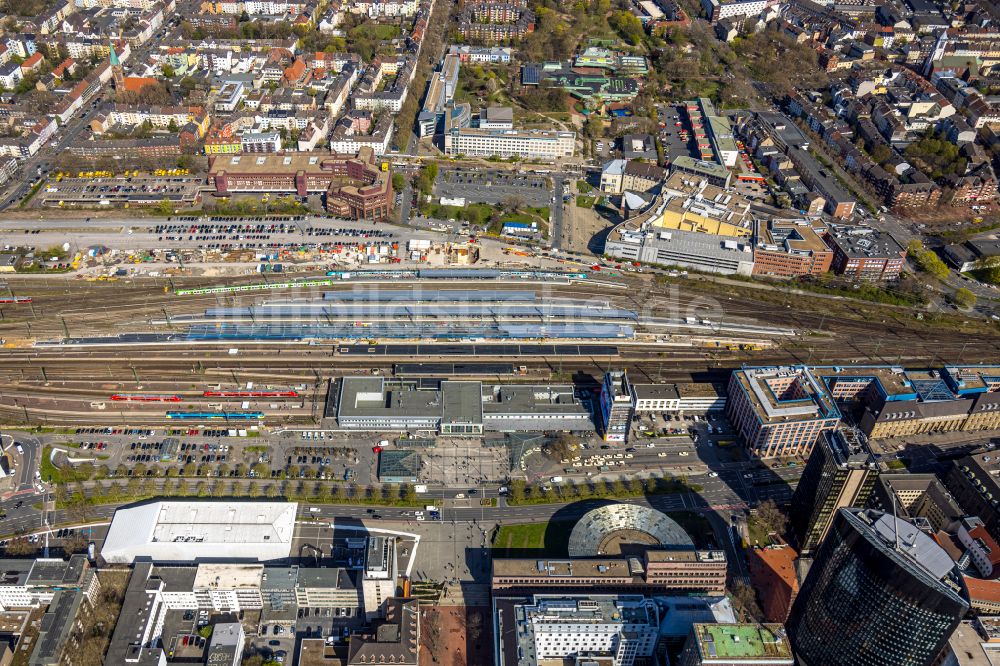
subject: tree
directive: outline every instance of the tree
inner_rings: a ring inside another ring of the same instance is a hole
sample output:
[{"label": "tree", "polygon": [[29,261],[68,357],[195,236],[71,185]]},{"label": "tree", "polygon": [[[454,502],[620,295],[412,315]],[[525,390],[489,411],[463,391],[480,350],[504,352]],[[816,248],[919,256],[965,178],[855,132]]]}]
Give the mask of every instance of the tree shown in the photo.
[{"label": "tree", "polygon": [[622,10],[616,12],[610,17],[608,22],[610,26],[618,32],[620,36],[633,46],[639,45],[642,41],[644,33],[642,24],[638,17],[628,11]]},{"label": "tree", "polygon": [[509,496],[512,501],[516,503],[523,501],[525,497],[526,483],[523,479],[516,479],[511,482],[509,488]]},{"label": "tree", "polygon": [[730,587],[730,593],[736,605],[740,610],[743,622],[754,621],[759,622],[763,621],[763,614],[758,603],[754,589],[743,580],[738,580]]},{"label": "tree", "polygon": [[907,247],[907,254],[912,257],[920,270],[940,280],[946,279],[949,273],[949,269],[933,250],[927,249],[919,240],[915,239],[910,241]]},{"label": "tree", "polygon": [[543,445],[542,449],[543,455],[552,460],[557,462],[571,458],[573,453],[579,446],[579,440],[569,433],[562,432],[551,438]]},{"label": "tree", "polygon": [[165,78],[173,78],[176,73],[175,69],[169,64],[164,64],[161,69],[162,73]]},{"label": "tree", "polygon": [[405,177],[400,173],[392,173],[392,182],[393,190],[397,191],[402,191],[405,187]]},{"label": "tree", "polygon": [[785,532],[788,523],[788,519],[784,512],[778,507],[774,500],[769,499],[760,503],[757,508],[756,519],[767,529],[769,533],[775,533],[781,535]]},{"label": "tree", "polygon": [[603,123],[595,114],[591,114],[584,123],[584,134],[590,139],[596,139],[601,137],[603,132]]},{"label": "tree", "polygon": [[956,306],[960,308],[967,309],[974,307],[977,301],[975,294],[967,288],[963,287],[960,288],[953,294],[951,299]]}]

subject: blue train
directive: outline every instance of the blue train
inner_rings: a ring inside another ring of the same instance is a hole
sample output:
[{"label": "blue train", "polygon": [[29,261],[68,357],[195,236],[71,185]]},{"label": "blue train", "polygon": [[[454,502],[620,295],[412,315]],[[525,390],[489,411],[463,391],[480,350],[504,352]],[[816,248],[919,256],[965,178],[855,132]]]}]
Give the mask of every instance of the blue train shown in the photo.
[{"label": "blue train", "polygon": [[215,419],[228,420],[256,420],[263,419],[264,415],[263,412],[186,412],[168,411],[166,414],[167,418],[183,420],[211,420]]}]

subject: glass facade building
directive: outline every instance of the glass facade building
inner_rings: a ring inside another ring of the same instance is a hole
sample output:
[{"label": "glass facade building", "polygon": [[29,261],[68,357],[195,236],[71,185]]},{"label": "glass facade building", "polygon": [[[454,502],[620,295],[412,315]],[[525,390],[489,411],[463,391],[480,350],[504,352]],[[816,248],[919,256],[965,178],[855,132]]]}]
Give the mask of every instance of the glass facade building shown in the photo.
[{"label": "glass facade building", "polygon": [[803,666],[928,666],[932,664],[969,608],[968,594],[953,561],[937,543],[910,523],[885,513],[870,510],[840,509],[795,601],[787,625],[793,648]]}]

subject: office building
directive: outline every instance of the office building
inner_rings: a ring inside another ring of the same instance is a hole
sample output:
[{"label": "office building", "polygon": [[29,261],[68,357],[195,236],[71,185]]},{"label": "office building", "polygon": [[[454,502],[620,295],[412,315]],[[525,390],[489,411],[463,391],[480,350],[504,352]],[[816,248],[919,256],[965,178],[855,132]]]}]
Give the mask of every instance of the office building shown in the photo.
[{"label": "office building", "polygon": [[[364,611],[360,582],[354,580],[350,571],[340,568],[313,568],[296,566],[268,566],[233,562],[204,564],[197,566],[162,566],[147,562],[136,562],[125,595],[119,621],[113,633],[105,662],[106,666],[136,665],[141,666],[162,666],[166,659],[164,633],[168,614],[194,611],[227,614],[273,613],[280,616],[295,618],[297,611],[308,610],[311,614],[332,613],[333,617],[356,621]],[[231,627],[216,624],[208,654],[218,654],[218,661],[207,662],[231,665],[241,660],[245,638],[236,623]]]},{"label": "office building", "polygon": [[946,486],[965,514],[978,516],[982,521],[987,531],[996,539],[1000,539],[1000,513],[995,502],[1000,496],[1000,483],[998,477],[1000,466],[995,453],[977,453],[951,462],[943,480]]},{"label": "office building", "polygon": [[541,559],[494,558],[492,581],[494,594],[529,594],[533,591],[557,588],[568,593],[592,591],[653,594],[668,591],[724,595],[727,570],[725,552],[720,550],[698,550],[685,530],[667,515],[652,508],[629,504],[608,504],[587,512],[574,525],[567,542],[568,559]]},{"label": "office building", "polygon": [[897,516],[906,519],[926,519],[932,530],[953,533],[959,528],[959,524],[965,513],[935,474],[927,473],[920,474],[908,473],[887,474],[883,472],[876,482],[867,506],[888,513],[895,511]]},{"label": "office building", "polygon": [[843,429],[823,432],[814,447],[792,498],[790,522],[802,555],[808,557],[816,550],[825,538],[839,508],[865,508],[879,473],[878,464],[862,435],[856,431]]},{"label": "office building", "polygon": [[810,369],[804,366],[790,367],[745,368],[733,372],[729,384],[728,417],[748,451],[761,458],[796,455],[809,455],[820,434],[835,429],[841,416],[834,400]]},{"label": "office building", "polygon": [[605,375],[599,400],[601,412],[603,437],[606,442],[626,442],[628,437],[633,415],[633,399],[631,387],[625,371],[609,371]]},{"label": "office building", "polygon": [[1000,546],[984,527],[982,520],[975,516],[969,516],[962,519],[959,526],[957,535],[960,543],[965,549],[975,568],[983,579],[992,579],[1000,570]]},{"label": "office building", "polygon": [[709,412],[725,410],[727,397],[723,386],[709,383],[682,383],[680,384],[632,384],[633,400],[633,408],[636,413],[663,412],[685,414],[705,414]]},{"label": "office building", "polygon": [[693,123],[700,144],[703,134],[708,139],[712,154],[716,162],[728,168],[736,167],[738,152],[732,128],[728,120],[717,114],[713,103],[708,98],[699,98],[695,100],[684,102],[689,116]]},{"label": "office building", "polygon": [[347,666],[360,666],[366,664],[391,664],[395,666],[417,666],[419,658],[420,644],[420,616],[419,601],[415,599],[393,598],[387,601],[385,619],[377,623],[372,632],[352,634],[349,640]]},{"label": "office building", "polygon": [[262,561],[287,558],[290,554],[297,504],[293,502],[254,502],[250,501],[174,502],[163,501],[122,508],[115,512],[101,551],[102,556],[109,563],[130,564],[138,558],[158,562],[191,562],[203,559],[221,559]]},{"label": "office building", "polygon": [[797,569],[798,553],[789,545],[773,545],[765,548],[751,548],[746,552],[751,585],[756,591],[765,620],[782,624],[787,620],[792,606],[800,588]]},{"label": "office building", "polygon": [[551,161],[566,157],[572,157],[575,152],[576,133],[571,131],[553,130],[507,130],[459,127],[446,128],[444,139],[444,151],[446,155],[489,158],[493,157],[506,158],[515,157]]},{"label": "office building", "polygon": [[218,623],[213,626],[206,659],[206,665],[211,666],[239,666],[242,660],[245,643],[245,634],[241,623],[236,622]]},{"label": "office building", "polygon": [[679,666],[794,666],[794,657],[783,626],[779,624],[713,624],[695,623],[679,661]]},{"label": "office building", "polygon": [[785,220],[773,219],[768,221],[760,220],[756,222],[754,257],[754,274],[782,277],[795,277],[807,275],[819,275],[829,272],[834,254],[823,239],[827,226],[805,220]]},{"label": "office building", "polygon": [[753,17],[762,14],[770,8],[778,6],[776,0],[702,0],[701,4],[709,21],[715,23],[722,19],[731,18]]},{"label": "office building", "polygon": [[725,594],[726,587],[726,559],[724,551],[697,550],[693,548],[676,551],[650,549],[641,554],[609,556],[575,557],[559,559],[515,558],[495,558],[492,562],[492,587],[495,597],[526,594],[536,591],[559,591],[563,593],[584,593],[589,592],[662,594],[666,592],[717,595]]},{"label": "office building", "polygon": [[379,220],[388,216],[393,206],[393,197],[391,173],[381,169],[372,150],[366,147],[359,150],[357,156],[328,153],[270,153],[255,155],[219,155],[210,157],[207,183],[220,196],[244,193],[290,194],[302,197],[325,192],[328,211],[355,219]]},{"label": "office building", "polygon": [[502,598],[494,600],[495,665],[500,666],[537,666],[554,663],[599,664],[610,666],[632,666],[638,658],[652,658],[658,639],[659,613],[656,603],[652,599],[638,595],[594,595],[564,596],[534,595],[527,598]]},{"label": "office building", "polygon": [[85,597],[80,592],[57,590],[54,594],[39,622],[38,636],[31,650],[31,654],[28,660],[28,666],[59,666],[66,663],[72,663],[73,644],[70,638],[84,629],[81,613],[85,606]]},{"label": "office building", "polygon": [[681,155],[674,159],[670,166],[670,174],[681,173],[699,179],[704,179],[708,184],[722,188],[729,188],[732,178],[732,172],[722,165],[711,161],[698,160],[687,155]]},{"label": "office building", "polygon": [[935,666],[1000,666],[1000,621],[995,617],[981,617],[969,620],[963,620],[953,633]]},{"label": "office building", "polygon": [[886,513],[871,510],[841,509],[819,550],[793,606],[787,627],[794,651],[802,666],[892,666],[897,665],[930,666],[941,652],[955,628],[970,608],[969,596],[955,562],[942,547],[913,524]]},{"label": "office building", "polygon": [[100,588],[99,582],[86,557],[82,555],[72,555],[68,560],[55,558],[20,559],[14,558],[0,560],[0,611],[7,611],[13,609],[32,609],[51,603],[57,590],[78,590],[91,600]]},{"label": "office building", "polygon": [[906,249],[889,234],[870,227],[851,227],[839,225],[831,225],[825,237],[826,242],[833,252],[831,267],[836,274],[852,279],[871,282],[897,280],[905,265]]}]

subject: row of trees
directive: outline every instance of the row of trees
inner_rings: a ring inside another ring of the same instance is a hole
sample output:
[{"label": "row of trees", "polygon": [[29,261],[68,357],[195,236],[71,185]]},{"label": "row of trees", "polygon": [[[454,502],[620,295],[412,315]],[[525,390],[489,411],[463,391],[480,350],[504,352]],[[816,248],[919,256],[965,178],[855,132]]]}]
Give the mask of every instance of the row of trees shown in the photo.
[{"label": "row of trees", "polygon": [[689,483],[686,477],[660,478],[654,477],[642,479],[633,477],[626,480],[618,479],[608,482],[599,479],[579,483],[569,480],[559,484],[548,484],[544,486],[528,485],[525,481],[517,479],[510,482],[508,500],[511,504],[526,503],[552,503],[585,499],[619,498],[678,492],[686,490],[699,490],[698,486]]},{"label": "row of trees", "polygon": [[131,477],[126,480],[107,480],[86,484],[79,482],[61,484],[56,487],[55,498],[58,506],[68,508],[75,520],[85,521],[90,519],[89,506],[125,502],[155,496],[198,497],[277,497],[321,503],[350,503],[415,506],[419,499],[412,484],[387,484],[363,487],[353,483],[299,479],[232,479],[213,477],[206,479],[187,479],[176,477],[165,479]]}]

